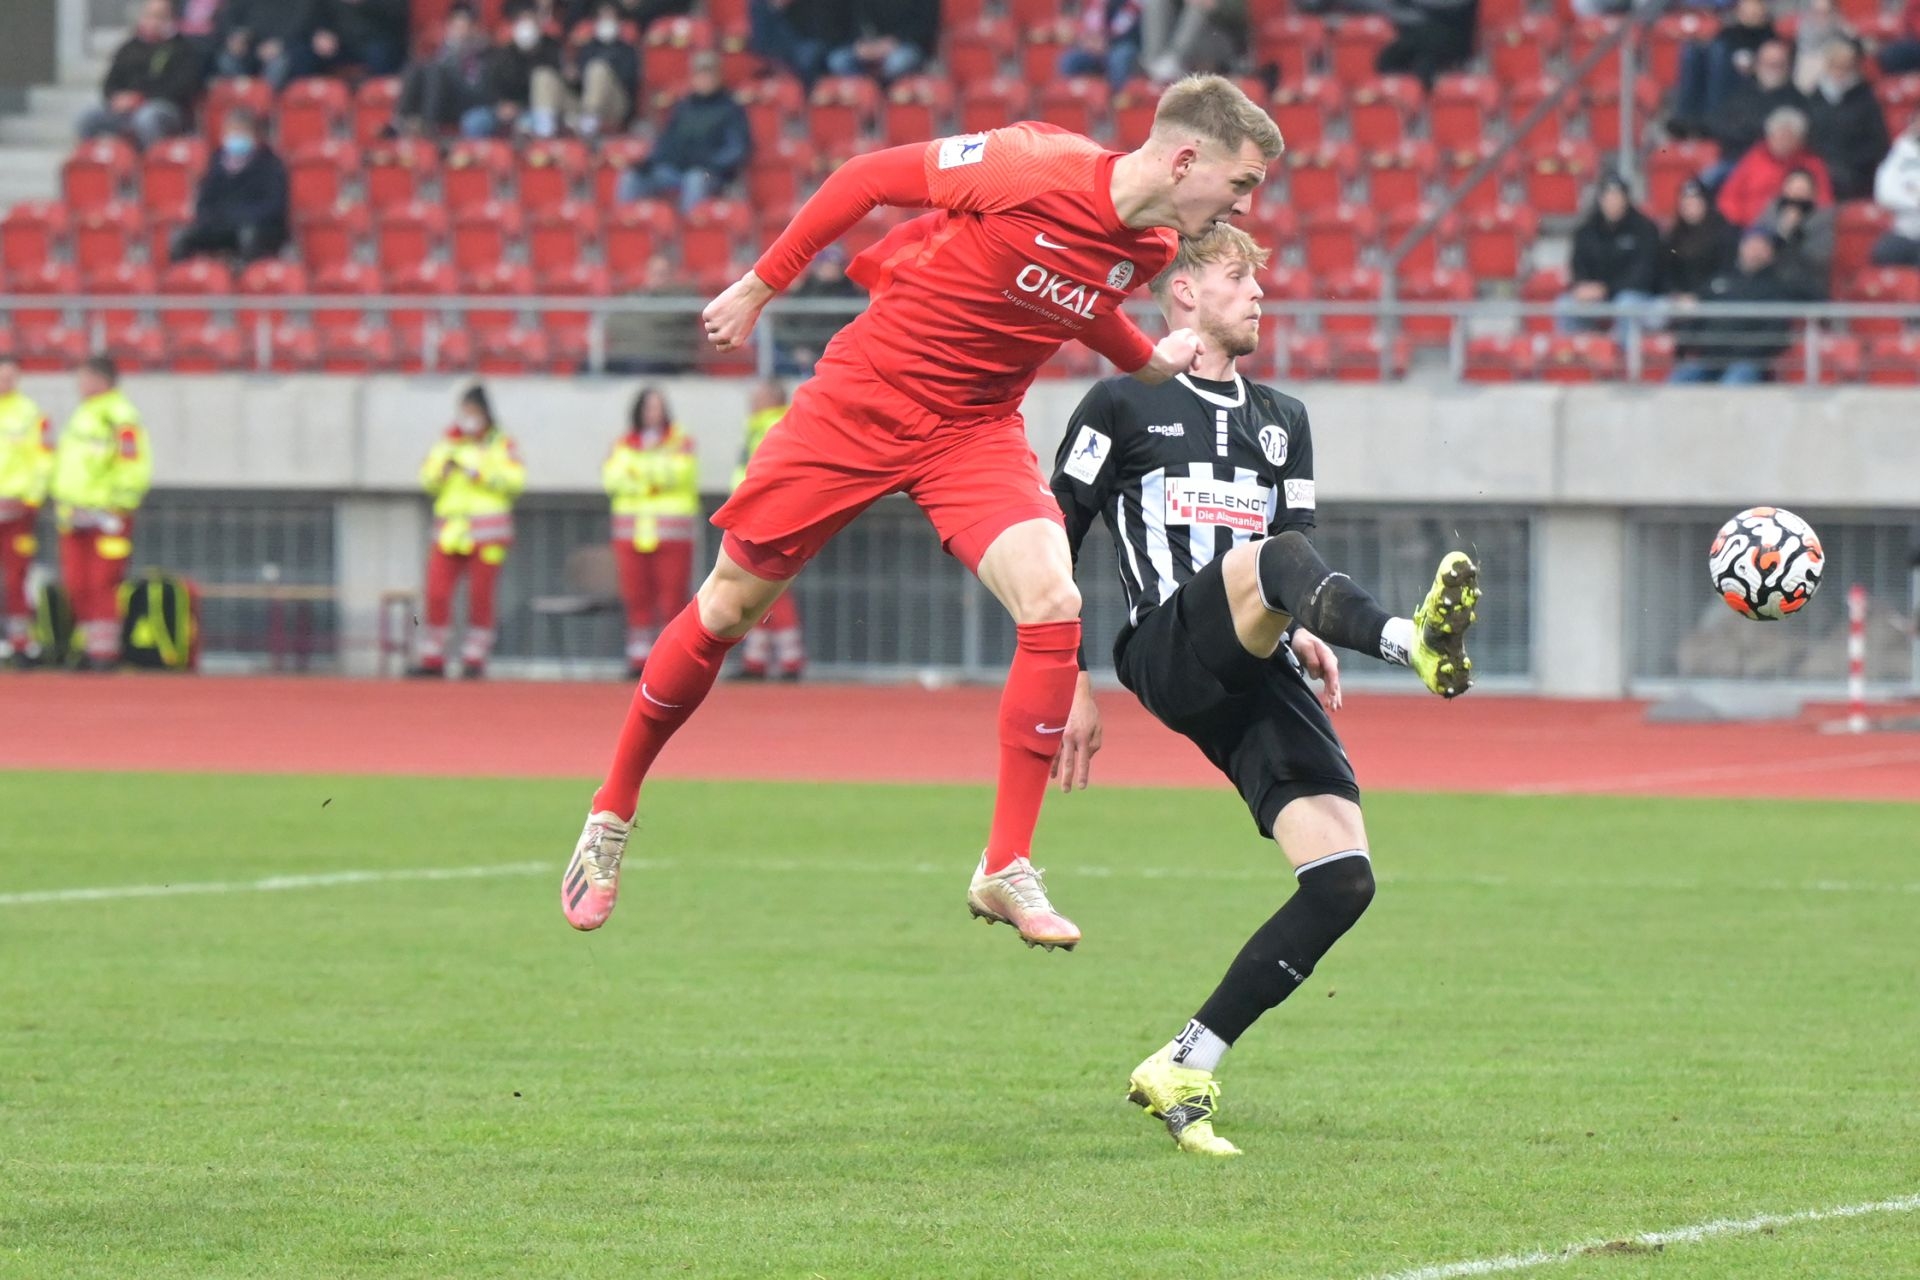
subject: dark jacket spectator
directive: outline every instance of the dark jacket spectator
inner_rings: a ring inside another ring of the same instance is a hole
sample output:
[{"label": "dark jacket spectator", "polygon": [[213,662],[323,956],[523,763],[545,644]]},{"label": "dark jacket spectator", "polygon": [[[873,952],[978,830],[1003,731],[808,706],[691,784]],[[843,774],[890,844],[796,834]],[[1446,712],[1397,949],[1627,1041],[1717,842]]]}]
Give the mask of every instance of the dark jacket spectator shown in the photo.
[{"label": "dark jacket spectator", "polygon": [[167,0],[148,0],[138,15],[131,37],[116,50],[103,85],[103,105],[89,110],[80,120],[80,131],[86,138],[108,133],[130,135],[142,145],[186,131],[204,78],[201,51],[178,31]]},{"label": "dark jacket spectator", "polygon": [[1083,8],[1075,24],[1074,43],[1062,55],[1059,68],[1062,76],[1073,77],[1104,75],[1112,89],[1118,91],[1138,70],[1144,41],[1143,16],[1140,0],[1081,0]]},{"label": "dark jacket spectator", "polygon": [[1902,9],[1901,30],[1899,37],[1881,44],[1877,56],[1882,73],[1886,75],[1901,75],[1920,71],[1920,0],[1907,0]]},{"label": "dark jacket spectator", "polygon": [[1697,298],[1706,291],[1714,278],[1732,269],[1737,254],[1738,232],[1713,205],[1705,188],[1697,181],[1689,181],[1681,190],[1676,221],[1662,243],[1659,293],[1685,298]]},{"label": "dark jacket spectator", "polygon": [[1396,26],[1396,38],[1379,53],[1375,67],[1381,75],[1406,74],[1418,77],[1430,92],[1437,76],[1465,63],[1472,53],[1477,22],[1477,0],[1410,0],[1394,7],[1390,14]]},{"label": "dark jacket spectator", "polygon": [[935,49],[938,41],[939,13],[937,0],[836,0],[829,20],[827,70],[834,75],[872,75],[884,84],[917,71]]},{"label": "dark jacket spectator", "polygon": [[1658,225],[1632,204],[1629,189],[1618,177],[1610,177],[1602,182],[1593,209],[1579,225],[1573,239],[1571,271],[1575,294],[1580,296],[1583,286],[1590,286],[1581,301],[1610,301],[1622,294],[1652,296],[1657,286],[1660,237]]},{"label": "dark jacket spectator", "polygon": [[784,65],[809,86],[823,73],[828,52],[841,43],[838,17],[841,0],[749,0],[750,48],[765,58]]},{"label": "dark jacket spectator", "polygon": [[[1789,318],[1725,317],[1709,313],[1692,315],[1675,322],[1676,355],[1680,358],[1672,379],[1677,382],[1760,382],[1770,378],[1769,363],[1786,350],[1791,341],[1792,324]],[[1772,236],[1762,230],[1742,236],[1735,268],[1713,280],[1701,303],[1750,304],[1806,301],[1805,296],[1777,270]]]},{"label": "dark jacket spectator", "polygon": [[732,182],[749,159],[752,139],[746,114],[720,80],[718,55],[705,51],[694,56],[689,91],[673,105],[650,157],[623,177],[619,198],[629,201],[649,197],[677,198],[688,209]]},{"label": "dark jacket spectator", "polygon": [[174,260],[212,253],[234,253],[246,261],[276,255],[287,240],[289,185],[287,169],[270,147],[260,140],[258,123],[245,110],[234,110],[225,117],[222,147],[207,169],[197,190],[193,220],[176,238],[172,247]]},{"label": "dark jacket spectator", "polygon": [[1759,48],[1778,38],[1767,0],[1738,0],[1734,11],[1711,42],[1693,42],[1683,49],[1671,128],[1677,132],[1694,133],[1704,129],[1742,78],[1750,76]]},{"label": "dark jacket spectator", "polygon": [[313,42],[321,29],[326,0],[228,0],[223,48],[215,67],[221,76],[260,76],[278,89],[294,78],[316,73],[321,60]]},{"label": "dark jacket spectator", "polygon": [[408,43],[410,8],[407,0],[327,0],[315,46],[329,69],[344,66],[364,67],[370,75],[385,76],[397,73],[404,63]]},{"label": "dark jacket spectator", "polygon": [[1825,163],[1831,176],[1834,198],[1840,201],[1871,198],[1875,171],[1891,147],[1884,116],[1871,86],[1860,75],[1860,49],[1850,38],[1832,41],[1826,49],[1824,71],[1809,98],[1809,146]]},{"label": "dark jacket spectator", "polygon": [[1738,162],[1720,189],[1718,203],[1721,212],[1738,228],[1752,227],[1779,192],[1790,172],[1803,168],[1813,176],[1821,206],[1833,203],[1831,182],[1823,162],[1805,146],[1807,127],[1805,114],[1791,108],[1780,108],[1767,120],[1765,137]]},{"label": "dark jacket spectator", "polygon": [[[488,97],[494,105],[499,129],[508,129],[524,116],[539,110],[557,116],[560,105],[558,94],[563,82],[562,49],[558,40],[544,30],[535,16],[522,12],[513,22],[509,43],[493,51],[487,68]],[[547,135],[553,131],[550,122],[546,128],[536,126],[535,131]]]},{"label": "dark jacket spectator", "polygon": [[470,7],[457,4],[446,16],[440,49],[430,58],[416,61],[407,68],[396,108],[396,128],[405,133],[434,133],[471,124],[481,134],[491,133],[495,122],[490,75],[491,51]]},{"label": "dark jacket spectator", "polygon": [[1768,208],[1758,226],[1773,235],[1776,270],[1803,298],[1824,300],[1830,292],[1831,266],[1835,243],[1835,224],[1833,208],[1817,206],[1815,185],[1810,174],[1802,170],[1790,174],[1779,195]]},{"label": "dark jacket spectator", "polygon": [[1762,139],[1766,118],[1782,105],[1807,110],[1807,99],[1791,80],[1792,54],[1785,42],[1775,40],[1762,45],[1756,53],[1752,78],[1739,80],[1707,121],[1707,132],[1720,147],[1723,160],[1731,165]]},{"label": "dark jacket spectator", "polygon": [[579,100],[576,126],[583,135],[625,129],[640,94],[640,62],[638,49],[623,37],[621,11],[615,0],[600,0],[588,38],[566,50],[565,72],[568,88]]}]

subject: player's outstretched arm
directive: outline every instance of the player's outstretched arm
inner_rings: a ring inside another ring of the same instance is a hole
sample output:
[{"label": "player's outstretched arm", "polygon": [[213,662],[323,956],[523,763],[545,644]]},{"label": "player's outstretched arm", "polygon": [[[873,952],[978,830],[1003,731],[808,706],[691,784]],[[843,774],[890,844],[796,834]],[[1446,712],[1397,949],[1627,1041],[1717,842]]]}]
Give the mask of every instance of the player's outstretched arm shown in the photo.
[{"label": "player's outstretched arm", "polygon": [[1132,371],[1132,376],[1148,385],[1158,385],[1181,373],[1190,371],[1204,352],[1203,342],[1195,331],[1183,328],[1174,330],[1156,344],[1152,355],[1144,366]]}]

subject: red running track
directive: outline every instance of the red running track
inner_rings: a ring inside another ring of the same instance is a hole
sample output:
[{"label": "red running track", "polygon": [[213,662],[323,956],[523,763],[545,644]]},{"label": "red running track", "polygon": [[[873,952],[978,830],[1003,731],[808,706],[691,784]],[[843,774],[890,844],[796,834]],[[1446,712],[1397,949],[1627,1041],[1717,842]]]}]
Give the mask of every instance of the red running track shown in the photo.
[{"label": "red running track", "polygon": [[[0,768],[498,776],[598,777],[630,696],[629,686],[606,683],[435,683],[307,678],[198,678],[0,673]],[[1366,789],[1802,797],[1920,801],[1920,734],[1825,735],[1812,720],[1734,724],[1651,724],[1641,703],[1568,701],[1476,695],[1450,703],[1423,696],[1358,692],[1335,718]],[[991,782],[994,772],[995,688],[722,685],[663,755],[658,776],[735,779]],[[1220,779],[1194,748],[1154,722],[1123,690],[1101,694],[1107,746],[1096,762],[1095,781],[1118,785],[1219,785]]]}]

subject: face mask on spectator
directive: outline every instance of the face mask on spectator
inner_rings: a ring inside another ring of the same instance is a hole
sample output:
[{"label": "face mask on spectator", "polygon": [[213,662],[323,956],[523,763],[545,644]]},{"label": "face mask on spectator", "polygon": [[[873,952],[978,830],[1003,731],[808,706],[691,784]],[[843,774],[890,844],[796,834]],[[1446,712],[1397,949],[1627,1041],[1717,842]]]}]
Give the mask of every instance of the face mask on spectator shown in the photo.
[{"label": "face mask on spectator", "polygon": [[462,432],[469,435],[477,435],[482,433],[486,426],[486,419],[476,411],[462,411],[457,418],[457,425]]},{"label": "face mask on spectator", "polygon": [[595,28],[596,37],[600,42],[609,43],[615,42],[621,33],[618,19],[604,18],[597,21]]},{"label": "face mask on spectator", "polygon": [[540,40],[540,30],[537,22],[525,18],[514,25],[512,36],[514,44],[523,51],[530,51],[536,47]]},{"label": "face mask on spectator", "polygon": [[223,152],[230,158],[237,161],[243,161],[251,155],[256,145],[255,138],[243,133],[233,133],[223,137]]}]

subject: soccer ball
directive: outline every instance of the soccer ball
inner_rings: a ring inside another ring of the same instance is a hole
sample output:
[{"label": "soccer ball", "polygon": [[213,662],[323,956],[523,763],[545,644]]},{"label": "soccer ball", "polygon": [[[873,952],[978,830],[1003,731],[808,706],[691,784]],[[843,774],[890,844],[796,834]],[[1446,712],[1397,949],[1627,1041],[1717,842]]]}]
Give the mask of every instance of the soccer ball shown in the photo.
[{"label": "soccer ball", "polygon": [[1818,590],[1824,565],[1824,552],[1817,534],[1802,518],[1782,508],[1762,506],[1742,511],[1720,528],[1711,545],[1709,559],[1710,575],[1714,590],[1737,612],[1750,619],[1779,620],[1802,609]]}]

